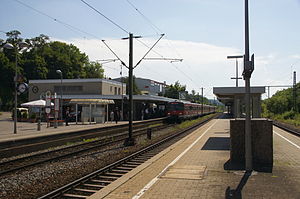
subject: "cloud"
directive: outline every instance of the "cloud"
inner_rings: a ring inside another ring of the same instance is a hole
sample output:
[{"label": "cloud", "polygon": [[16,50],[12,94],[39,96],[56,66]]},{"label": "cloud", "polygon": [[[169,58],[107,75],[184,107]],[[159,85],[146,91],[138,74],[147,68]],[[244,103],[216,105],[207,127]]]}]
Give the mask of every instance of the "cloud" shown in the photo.
[{"label": "cloud", "polygon": [[[149,58],[161,58],[162,55],[165,58],[182,58],[184,62],[176,62],[152,60],[143,60],[140,65],[134,69],[134,76],[147,78],[162,82],[166,81],[168,85],[177,81],[186,86],[189,91],[194,90],[199,93],[202,86],[205,88],[204,92],[209,98],[213,98],[212,87],[217,86],[235,86],[235,81],[229,78],[235,77],[235,60],[231,59],[227,59],[227,55],[237,55],[244,54],[239,49],[231,47],[213,45],[208,43],[179,40],[161,40],[146,57]],[[277,57],[276,53],[272,53],[264,56],[257,56],[255,59],[255,69],[252,80],[254,85],[263,85],[267,82],[273,82],[278,79],[272,72],[271,67],[276,67]],[[100,40],[84,39],[77,39],[59,40],[67,43],[71,43],[77,46],[80,50],[88,55],[91,61],[116,58]],[[106,42],[115,53],[127,64],[128,62],[128,40],[118,40],[107,38]],[[134,63],[137,63],[149,49],[144,45],[151,46],[157,41],[153,39],[141,39],[139,40],[134,40]],[[120,76],[120,62],[113,62],[103,65],[107,77],[115,78]],[[243,61],[239,59],[239,76],[241,76],[243,67]],[[127,76],[127,69],[123,67],[123,75]],[[240,87],[244,85],[244,81],[239,82]],[[281,85],[284,81],[275,81]]]}]

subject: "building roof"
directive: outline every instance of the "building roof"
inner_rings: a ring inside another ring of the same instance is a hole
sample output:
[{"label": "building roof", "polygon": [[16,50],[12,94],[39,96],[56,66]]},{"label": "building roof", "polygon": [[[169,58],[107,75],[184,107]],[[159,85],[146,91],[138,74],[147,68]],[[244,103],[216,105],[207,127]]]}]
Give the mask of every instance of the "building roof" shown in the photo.
[{"label": "building roof", "polygon": [[114,104],[114,100],[104,99],[72,99],[71,98],[70,103],[79,104]]},{"label": "building roof", "polygon": [[[85,79],[62,79],[63,83],[78,83],[97,82],[102,83],[102,82],[114,84],[121,86],[123,84],[118,81],[106,79],[94,78],[87,78]],[[41,84],[46,83],[44,84],[55,83],[61,83],[61,79],[41,79],[39,80],[29,80],[29,84]]]},{"label": "building roof", "polygon": [[[99,99],[116,100],[120,100],[122,99],[122,95],[63,95],[62,98],[65,99]],[[169,98],[160,96],[152,95],[133,95],[133,100],[140,101],[155,101],[168,102],[172,102],[176,100],[176,99]],[[123,95],[123,99],[127,98],[128,100],[129,98],[129,96],[127,95]]]}]

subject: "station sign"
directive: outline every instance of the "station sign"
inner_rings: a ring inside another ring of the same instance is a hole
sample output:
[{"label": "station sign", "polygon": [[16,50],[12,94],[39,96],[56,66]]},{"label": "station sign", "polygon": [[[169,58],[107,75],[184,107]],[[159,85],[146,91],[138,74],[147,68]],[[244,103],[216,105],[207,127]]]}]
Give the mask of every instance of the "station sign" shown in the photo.
[{"label": "station sign", "polygon": [[55,111],[59,111],[61,109],[59,108],[60,106],[59,107],[60,102],[59,104],[60,100],[59,98],[55,98],[54,109]]}]

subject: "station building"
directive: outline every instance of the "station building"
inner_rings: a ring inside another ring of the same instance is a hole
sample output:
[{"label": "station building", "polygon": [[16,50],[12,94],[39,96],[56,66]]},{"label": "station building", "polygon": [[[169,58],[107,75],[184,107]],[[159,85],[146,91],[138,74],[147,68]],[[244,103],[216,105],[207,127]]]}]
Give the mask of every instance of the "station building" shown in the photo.
[{"label": "station building", "polygon": [[[135,79],[135,83],[139,90],[141,91],[142,95],[165,95],[166,85],[167,87],[166,82],[160,82],[153,80],[144,78],[140,78],[136,77]],[[114,80],[121,82],[121,78],[115,78]]]},{"label": "station building", "polygon": [[[120,119],[125,120],[127,119],[128,106],[129,97],[126,93],[126,84],[119,81],[108,79],[49,79],[47,80],[29,80],[29,101],[41,99],[45,99],[46,92],[51,92],[52,98],[58,98],[62,100],[63,104],[63,108],[62,112],[63,116],[67,107],[71,107],[71,112],[74,112],[76,116],[76,122],[79,121],[84,123],[88,122],[89,123],[94,122],[101,123],[110,120],[109,113],[117,108],[120,113]],[[144,84],[138,84],[143,85],[145,94],[148,88],[148,95],[133,95],[133,102],[134,104],[133,117],[135,121],[141,119],[141,110],[148,108],[152,110],[160,110],[158,112],[163,112],[167,102],[174,101],[174,99],[158,96],[158,93],[164,91],[163,83],[159,84],[150,80],[140,81],[137,82],[144,82]]]}]

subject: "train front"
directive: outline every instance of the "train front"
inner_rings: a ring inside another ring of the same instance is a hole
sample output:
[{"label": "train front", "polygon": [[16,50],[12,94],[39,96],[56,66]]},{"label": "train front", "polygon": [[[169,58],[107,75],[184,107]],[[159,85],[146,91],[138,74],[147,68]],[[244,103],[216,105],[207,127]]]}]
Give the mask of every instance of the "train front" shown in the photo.
[{"label": "train front", "polygon": [[184,104],[181,102],[169,102],[167,105],[167,113],[168,121],[171,122],[180,122],[182,119],[184,115]]}]

